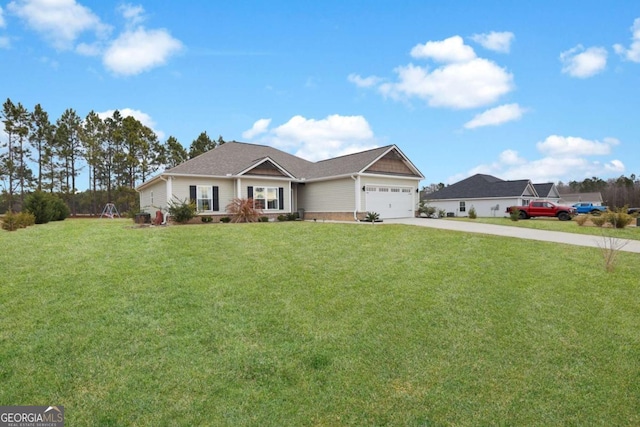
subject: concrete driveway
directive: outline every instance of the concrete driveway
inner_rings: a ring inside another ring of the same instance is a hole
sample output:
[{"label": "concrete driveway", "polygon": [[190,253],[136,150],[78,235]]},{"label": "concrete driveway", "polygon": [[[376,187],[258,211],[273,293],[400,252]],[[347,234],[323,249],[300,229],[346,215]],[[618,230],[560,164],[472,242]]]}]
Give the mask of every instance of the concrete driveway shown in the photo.
[{"label": "concrete driveway", "polygon": [[[605,241],[602,237],[561,232],[506,226],[465,221],[455,221],[443,219],[423,218],[404,218],[402,219],[385,219],[383,224],[402,224],[458,231],[502,236],[567,244],[573,245],[599,248],[612,243],[609,239]],[[613,243],[619,250],[629,252],[640,253],[640,240],[615,239]],[[639,237],[640,239],[640,228],[636,228]]]}]

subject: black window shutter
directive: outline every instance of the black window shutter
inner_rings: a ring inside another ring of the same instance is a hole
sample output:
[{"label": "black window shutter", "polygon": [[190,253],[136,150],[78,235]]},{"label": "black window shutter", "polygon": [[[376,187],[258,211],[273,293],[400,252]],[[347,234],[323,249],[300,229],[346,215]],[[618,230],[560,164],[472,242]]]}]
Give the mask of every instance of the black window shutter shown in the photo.
[{"label": "black window shutter", "polygon": [[214,186],[212,187],[213,203],[213,211],[219,211],[219,190],[218,186]]},{"label": "black window shutter", "polygon": [[197,200],[197,195],[196,186],[194,185],[190,186],[189,185],[190,193],[190,200],[196,202]]},{"label": "black window shutter", "polygon": [[284,189],[283,187],[279,187],[279,209],[282,210],[284,209]]},{"label": "black window shutter", "polygon": [[248,198],[252,199],[253,197],[253,186],[248,186]]}]

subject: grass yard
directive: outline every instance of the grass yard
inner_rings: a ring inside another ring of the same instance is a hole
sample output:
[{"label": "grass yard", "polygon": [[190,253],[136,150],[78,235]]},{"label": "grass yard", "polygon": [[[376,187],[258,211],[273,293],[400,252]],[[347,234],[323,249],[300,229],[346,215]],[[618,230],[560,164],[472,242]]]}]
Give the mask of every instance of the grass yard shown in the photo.
[{"label": "grass yard", "polygon": [[64,405],[68,426],[313,426],[640,425],[640,256],[620,252],[616,271],[606,273],[599,249],[388,224],[367,225],[302,222],[204,225],[137,228],[128,220],[69,220],[0,234],[0,405]]},{"label": "grass yard", "polygon": [[633,222],[624,229],[616,229],[609,226],[601,227],[590,225],[579,226],[575,220],[569,221],[560,221],[555,218],[533,218],[525,220],[512,221],[510,218],[498,218],[480,217],[475,219],[463,218],[446,219],[446,220],[461,221],[479,222],[491,224],[556,231],[599,236],[614,237],[624,239],[640,240],[640,227],[636,227],[636,218],[633,218]]}]

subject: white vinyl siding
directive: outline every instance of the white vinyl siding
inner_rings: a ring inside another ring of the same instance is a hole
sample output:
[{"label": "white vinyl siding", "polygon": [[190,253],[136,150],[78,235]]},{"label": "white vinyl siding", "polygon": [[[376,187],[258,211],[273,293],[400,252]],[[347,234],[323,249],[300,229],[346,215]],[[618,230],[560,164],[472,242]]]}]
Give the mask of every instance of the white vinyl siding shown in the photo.
[{"label": "white vinyl siding", "polygon": [[350,178],[308,183],[307,183],[302,193],[298,204],[300,208],[304,208],[306,211],[319,212],[353,212],[355,208],[355,181]]},{"label": "white vinyl siding", "polygon": [[467,216],[469,210],[473,207],[475,210],[478,217],[502,217],[509,216],[505,213],[507,206],[516,206],[522,204],[522,199],[518,198],[512,198],[510,199],[465,199],[466,212],[459,212],[460,200],[432,200],[427,202],[428,206],[434,207],[437,209],[443,209],[447,212],[451,212],[458,216]]},{"label": "white vinyl siding", "polygon": [[[159,181],[141,191],[140,194],[140,211],[154,214],[158,210],[166,209],[167,200],[166,202],[166,182],[159,180]],[[154,197],[150,197],[152,193]]]}]

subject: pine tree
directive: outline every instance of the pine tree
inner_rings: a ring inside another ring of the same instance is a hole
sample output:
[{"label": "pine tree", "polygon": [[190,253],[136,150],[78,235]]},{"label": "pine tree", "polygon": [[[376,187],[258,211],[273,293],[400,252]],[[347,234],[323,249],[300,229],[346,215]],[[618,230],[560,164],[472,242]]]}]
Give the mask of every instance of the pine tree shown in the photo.
[{"label": "pine tree", "polygon": [[37,165],[37,169],[36,186],[37,190],[42,190],[43,186],[44,173],[48,165],[51,161],[50,157],[53,155],[52,147],[54,143],[54,127],[49,120],[48,113],[42,108],[40,104],[37,104],[32,112],[30,125],[31,129],[29,140],[32,146],[36,151],[34,160]]},{"label": "pine tree", "polygon": [[63,169],[66,196],[71,206],[71,212],[74,217],[77,214],[75,201],[76,185],[76,180],[82,168],[79,164],[83,156],[83,147],[80,139],[81,127],[81,119],[73,109],[67,109],[57,121],[57,127],[55,136],[58,147],[58,154],[63,161],[64,166]]},{"label": "pine tree", "polygon": [[189,158],[188,154],[186,150],[178,140],[174,137],[170,136],[165,143],[163,147],[163,162],[166,168],[169,169],[174,167],[184,162]]},{"label": "pine tree", "polygon": [[14,197],[17,190],[19,194],[21,203],[24,199],[25,191],[30,187],[33,180],[33,174],[31,170],[28,166],[29,156],[30,153],[27,146],[29,135],[30,116],[27,110],[23,107],[21,103],[15,104],[9,99],[3,104],[2,117],[5,132],[9,138],[0,148],[6,148],[6,151],[0,153],[1,174],[5,182],[5,191],[7,195],[8,209],[13,212],[15,199]]},{"label": "pine tree", "polygon": [[199,135],[197,139],[193,141],[190,147],[189,152],[189,159],[193,158],[210,150],[215,148],[217,145],[216,141],[211,140],[205,131]]}]

